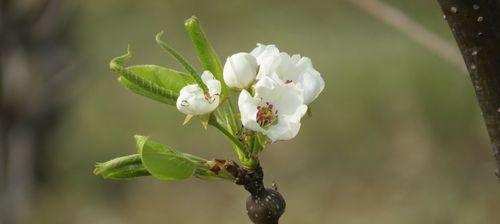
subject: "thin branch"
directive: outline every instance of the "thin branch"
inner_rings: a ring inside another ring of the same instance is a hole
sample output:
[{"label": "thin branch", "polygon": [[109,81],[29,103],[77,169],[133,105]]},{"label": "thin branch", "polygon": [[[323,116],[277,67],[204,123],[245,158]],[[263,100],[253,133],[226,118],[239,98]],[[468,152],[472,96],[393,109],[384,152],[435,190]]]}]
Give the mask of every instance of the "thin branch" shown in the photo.
[{"label": "thin branch", "polygon": [[464,73],[466,73],[462,57],[460,56],[460,52],[450,43],[415,21],[396,8],[388,4],[378,0],[345,0],[348,2],[356,6],[367,13],[387,24],[395,28],[399,31],[407,35],[411,39],[424,47],[436,55],[453,65]]}]

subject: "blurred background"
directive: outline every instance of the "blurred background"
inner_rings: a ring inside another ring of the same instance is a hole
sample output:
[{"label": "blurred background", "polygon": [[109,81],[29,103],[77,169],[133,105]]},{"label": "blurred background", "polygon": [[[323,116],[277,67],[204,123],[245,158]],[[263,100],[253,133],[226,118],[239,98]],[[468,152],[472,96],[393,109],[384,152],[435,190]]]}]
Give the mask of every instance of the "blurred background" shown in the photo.
[{"label": "blurred background", "polygon": [[362,8],[363,0],[301,1],[206,1],[184,0],[155,1],[111,0],[107,1],[19,0],[1,0],[0,28],[1,96],[0,181],[1,222],[6,224],[29,223],[107,223],[249,223],[244,206],[247,194],[242,188],[226,182],[205,182],[197,179],[175,182],[162,182],[149,177],[126,181],[105,180],[92,174],[94,163],[135,152],[133,134],[147,135],[176,149],[209,158],[235,158],[223,136],[211,127],[206,131],[196,122],[182,127],[183,117],[176,109],[134,94],[116,83],[117,75],[108,70],[109,59],[125,52],[128,43],[134,55],[130,64],[156,64],[177,69],[182,68],[155,44],[154,35],[161,30],[165,30],[165,40],[198,65],[196,56],[182,23],[193,14],[199,17],[208,36],[222,59],[236,52],[249,51],[258,43],[275,43],[282,51],[309,56],[326,81],[327,88],[312,105],[313,117],[304,119],[300,134],[293,140],[272,145],[261,155],[267,184],[274,180],[287,200],[287,210],[280,222],[287,224],[297,223],[386,224],[412,223],[495,224],[500,220],[500,187],[493,174],[494,164],[487,135],[469,78],[458,63],[443,56],[439,42],[434,50],[403,28],[412,26],[393,26],[409,19],[450,46],[455,47],[454,40],[435,0],[384,0],[378,2],[400,12],[399,17],[380,19],[390,12],[370,13],[370,5]]}]

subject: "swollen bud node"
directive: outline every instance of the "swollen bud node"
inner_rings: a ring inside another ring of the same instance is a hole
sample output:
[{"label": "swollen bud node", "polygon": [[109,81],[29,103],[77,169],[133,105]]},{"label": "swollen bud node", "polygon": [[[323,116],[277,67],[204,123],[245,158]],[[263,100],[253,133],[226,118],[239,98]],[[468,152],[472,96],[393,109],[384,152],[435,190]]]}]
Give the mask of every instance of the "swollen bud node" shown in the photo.
[{"label": "swollen bud node", "polygon": [[286,207],[285,201],[282,195],[277,190],[273,189],[265,188],[263,184],[263,172],[261,167],[258,165],[254,170],[248,170],[240,168],[235,182],[239,185],[243,185],[246,190],[251,194],[247,199],[246,204],[247,213],[250,219],[256,224],[278,224],[279,219],[284,212]]},{"label": "swollen bud node", "polygon": [[272,189],[266,189],[259,195],[251,195],[247,198],[246,205],[247,213],[250,219],[256,224],[278,224],[278,221],[282,214],[284,213],[286,205],[285,201],[282,195],[278,192]]}]

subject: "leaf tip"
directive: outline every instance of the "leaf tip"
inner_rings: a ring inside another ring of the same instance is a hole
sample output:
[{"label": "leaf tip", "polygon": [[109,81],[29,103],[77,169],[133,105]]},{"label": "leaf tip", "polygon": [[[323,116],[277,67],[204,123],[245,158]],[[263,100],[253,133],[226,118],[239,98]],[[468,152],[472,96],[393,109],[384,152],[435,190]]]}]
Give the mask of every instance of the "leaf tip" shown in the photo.
[{"label": "leaf tip", "polygon": [[104,164],[102,163],[96,162],[93,172],[94,175],[100,175],[102,173]]},{"label": "leaf tip", "polygon": [[157,43],[162,42],[161,39],[162,35],[163,37],[164,31],[160,31],[160,32],[156,34],[155,39]]},{"label": "leaf tip", "polygon": [[131,50],[130,43],[127,47],[127,51],[126,54],[119,56],[116,57],[111,60],[109,65],[111,70],[114,71],[119,71],[121,68],[122,67],[121,64],[126,61],[130,59],[132,55],[131,54]]},{"label": "leaf tip", "polygon": [[199,21],[199,19],[194,15],[192,16],[185,21],[185,26],[190,26],[194,24],[194,23],[198,23]]},{"label": "leaf tip", "polygon": [[136,135],[134,135],[134,139],[138,142],[139,141],[143,141],[147,139],[148,138],[150,138],[148,136]]}]

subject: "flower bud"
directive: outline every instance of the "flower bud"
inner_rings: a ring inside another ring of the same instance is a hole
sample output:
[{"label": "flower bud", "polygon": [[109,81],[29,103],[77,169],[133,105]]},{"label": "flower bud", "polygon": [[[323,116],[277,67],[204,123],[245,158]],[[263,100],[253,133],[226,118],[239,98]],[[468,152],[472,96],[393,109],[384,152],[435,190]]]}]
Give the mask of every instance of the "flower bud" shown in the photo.
[{"label": "flower bud", "polygon": [[213,75],[208,71],[204,71],[201,77],[208,88],[208,92],[206,93],[200,88],[198,84],[187,85],[180,90],[179,96],[176,103],[177,109],[181,112],[187,115],[201,115],[209,113],[216,109],[219,104],[219,100],[221,91],[221,85],[220,81],[216,80]]},{"label": "flower bud", "polygon": [[248,87],[255,79],[258,67],[257,62],[254,56],[248,53],[241,52],[228,57],[224,66],[223,75],[224,80],[227,85],[232,88],[244,89]]}]

